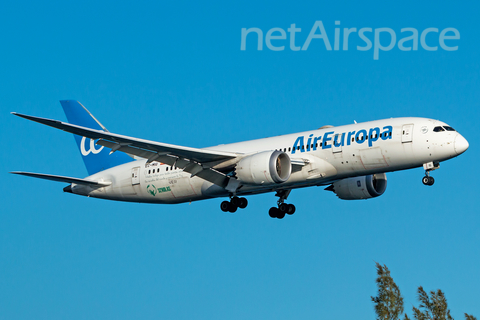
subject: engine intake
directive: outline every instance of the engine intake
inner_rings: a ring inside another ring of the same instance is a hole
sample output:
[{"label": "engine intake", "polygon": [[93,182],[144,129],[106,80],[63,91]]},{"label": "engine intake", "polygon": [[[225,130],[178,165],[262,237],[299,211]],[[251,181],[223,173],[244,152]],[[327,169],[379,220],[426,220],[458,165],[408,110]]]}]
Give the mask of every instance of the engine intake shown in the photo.
[{"label": "engine intake", "polygon": [[333,191],[340,199],[347,200],[352,200],[367,199],[380,196],[385,192],[387,185],[386,173],[379,173],[381,174],[376,174],[351,178],[343,179],[335,182],[324,190]]},{"label": "engine intake", "polygon": [[238,162],[235,171],[238,179],[244,183],[251,184],[269,184],[282,183],[288,180],[291,174],[292,168],[290,159],[288,155],[281,151],[265,151],[244,158]]}]

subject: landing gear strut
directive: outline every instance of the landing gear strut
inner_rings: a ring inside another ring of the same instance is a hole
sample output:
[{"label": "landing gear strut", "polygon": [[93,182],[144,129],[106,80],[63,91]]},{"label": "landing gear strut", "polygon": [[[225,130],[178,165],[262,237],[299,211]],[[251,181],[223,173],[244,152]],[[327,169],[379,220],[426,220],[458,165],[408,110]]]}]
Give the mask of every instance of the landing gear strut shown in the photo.
[{"label": "landing gear strut", "polygon": [[423,165],[423,166],[425,170],[425,175],[422,179],[422,183],[425,185],[432,186],[434,183],[434,178],[430,176],[430,171],[438,169],[440,166],[438,162],[430,162]]},{"label": "landing gear strut", "polygon": [[242,197],[232,196],[234,197],[231,197],[230,201],[223,201],[220,206],[221,210],[224,212],[229,212],[233,213],[237,211],[238,208],[243,209],[247,207],[248,203],[247,199]]},{"label": "landing gear strut", "polygon": [[284,202],[287,198],[291,191],[292,190],[281,190],[277,192],[275,196],[279,196],[279,200],[277,201],[278,207],[271,207],[269,210],[269,216],[273,218],[283,219],[284,218],[286,214],[292,215],[295,211],[296,210],[294,205],[285,203]]}]

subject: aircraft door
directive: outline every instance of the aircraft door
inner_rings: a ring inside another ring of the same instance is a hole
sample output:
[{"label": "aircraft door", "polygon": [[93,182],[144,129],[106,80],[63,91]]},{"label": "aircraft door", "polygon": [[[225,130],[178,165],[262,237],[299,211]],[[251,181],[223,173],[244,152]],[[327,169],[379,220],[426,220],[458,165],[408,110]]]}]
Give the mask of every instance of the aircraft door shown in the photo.
[{"label": "aircraft door", "polygon": [[414,125],[412,124],[407,124],[402,126],[402,143],[407,143],[412,142],[413,136],[413,129]]},{"label": "aircraft door", "polygon": [[132,169],[132,185],[136,185],[140,184],[140,179],[139,175],[140,171],[140,167],[135,167],[133,168]]},{"label": "aircraft door", "polygon": [[332,144],[332,152],[334,153],[338,153],[342,152],[342,147],[344,143],[344,139],[345,135],[344,133],[342,134],[336,134],[333,139]]}]

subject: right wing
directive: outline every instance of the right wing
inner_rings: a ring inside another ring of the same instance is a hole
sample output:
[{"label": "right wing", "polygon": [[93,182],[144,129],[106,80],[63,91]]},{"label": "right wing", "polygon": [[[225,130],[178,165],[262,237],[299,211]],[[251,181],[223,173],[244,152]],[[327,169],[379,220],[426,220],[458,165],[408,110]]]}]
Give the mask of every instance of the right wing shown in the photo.
[{"label": "right wing", "polygon": [[239,181],[211,168],[218,164],[230,160],[234,160],[242,154],[201,149],[179,146],[125,136],[105,131],[92,129],[55,120],[26,115],[12,112],[14,115],[43,124],[71,133],[93,139],[102,139],[96,143],[109,148],[114,152],[120,151],[148,159],[148,162],[157,161],[180,168],[194,176],[196,176],[220,186],[232,192],[239,186]]}]

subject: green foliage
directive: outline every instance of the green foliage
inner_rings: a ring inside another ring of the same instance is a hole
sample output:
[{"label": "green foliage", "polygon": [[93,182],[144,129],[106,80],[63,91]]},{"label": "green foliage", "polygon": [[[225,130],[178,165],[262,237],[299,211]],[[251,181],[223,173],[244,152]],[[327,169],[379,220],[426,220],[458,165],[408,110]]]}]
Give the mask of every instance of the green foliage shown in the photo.
[{"label": "green foliage", "polygon": [[[376,282],[378,290],[378,295],[370,298],[375,305],[376,320],[398,320],[403,312],[403,299],[399,289],[391,276],[388,268],[384,264],[383,266],[376,262],[377,276]],[[436,291],[430,291],[430,296],[421,285],[418,289],[418,298],[420,302],[419,308],[413,307],[413,316],[415,320],[453,320],[447,305],[447,300],[444,293],[439,289]],[[478,320],[474,316],[465,313],[465,320]],[[411,320],[406,313],[403,320]]]},{"label": "green foliage", "polygon": [[418,289],[418,298],[420,302],[419,308],[413,307],[414,318],[418,320],[453,320],[450,314],[448,307],[446,298],[444,294],[441,290],[433,291],[430,292],[430,297],[425,291],[421,285]]},{"label": "green foliage", "polygon": [[398,287],[391,276],[388,268],[384,264],[383,266],[376,262],[377,275],[376,284],[377,282],[378,293],[376,297],[371,297],[372,302],[375,304],[375,312],[377,316],[376,320],[397,320],[403,312],[403,298]]}]

